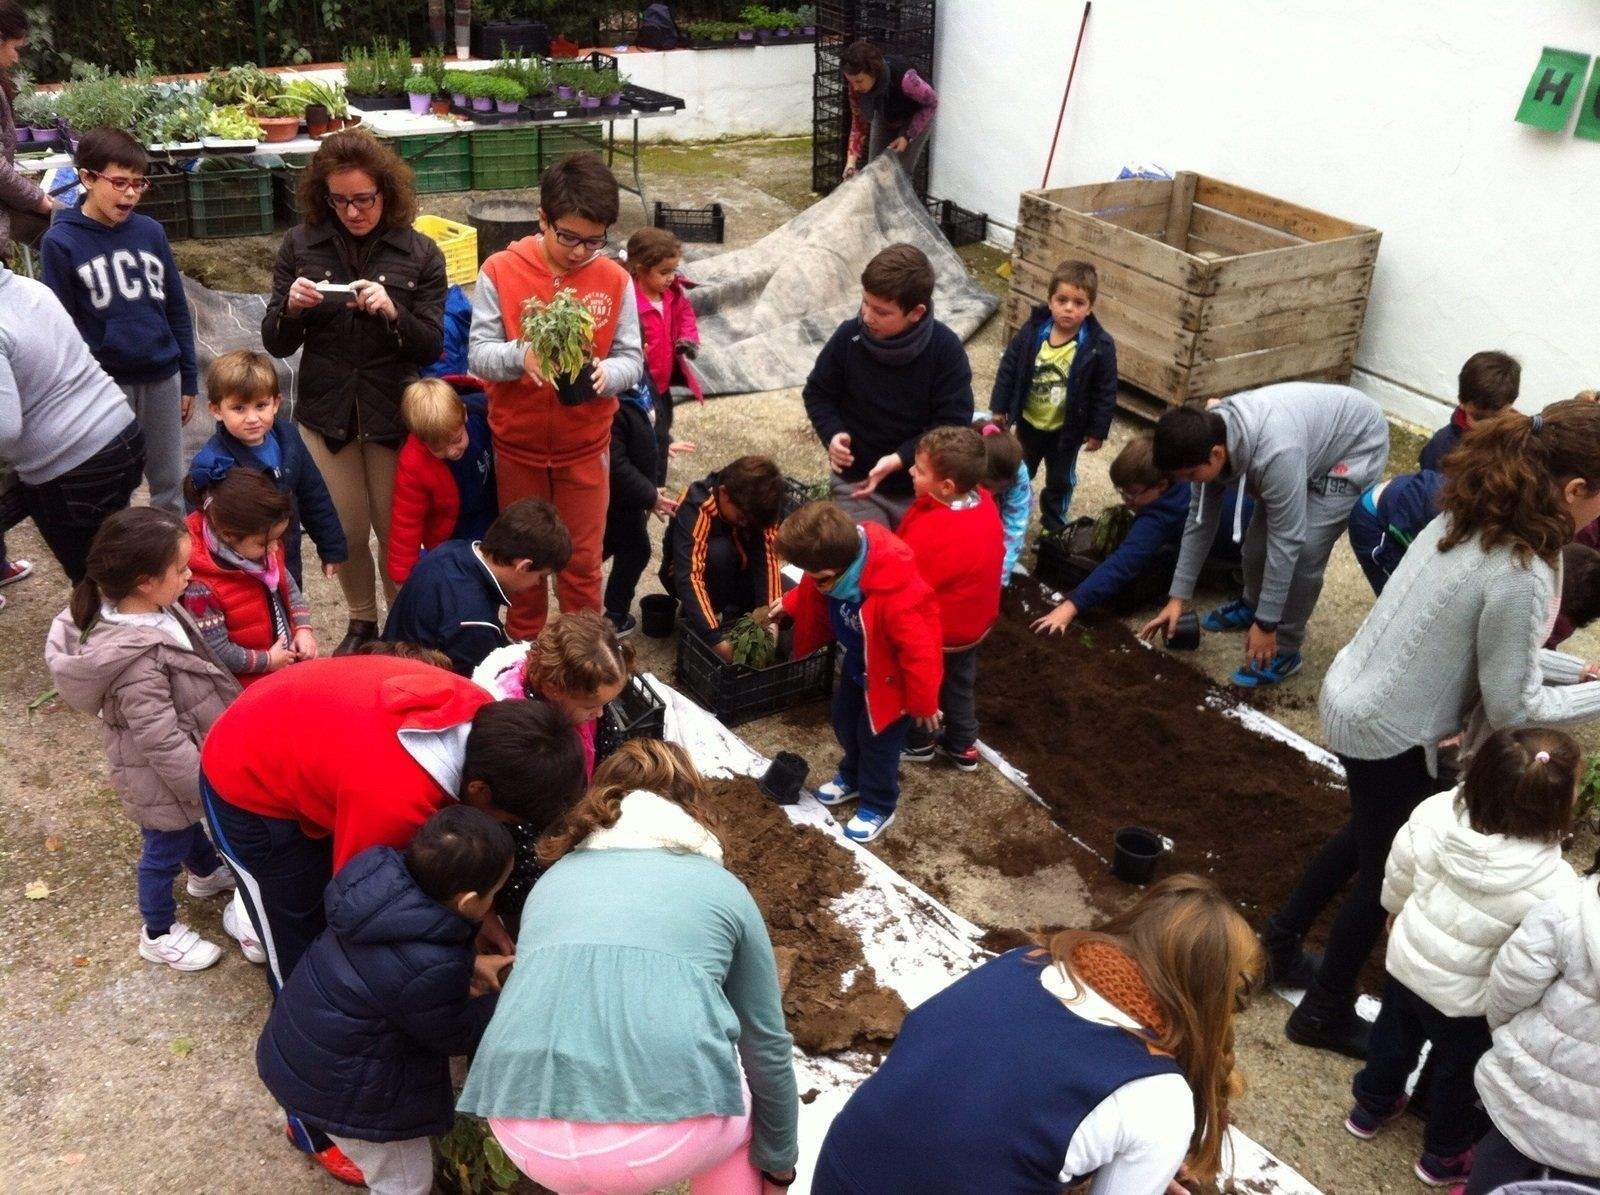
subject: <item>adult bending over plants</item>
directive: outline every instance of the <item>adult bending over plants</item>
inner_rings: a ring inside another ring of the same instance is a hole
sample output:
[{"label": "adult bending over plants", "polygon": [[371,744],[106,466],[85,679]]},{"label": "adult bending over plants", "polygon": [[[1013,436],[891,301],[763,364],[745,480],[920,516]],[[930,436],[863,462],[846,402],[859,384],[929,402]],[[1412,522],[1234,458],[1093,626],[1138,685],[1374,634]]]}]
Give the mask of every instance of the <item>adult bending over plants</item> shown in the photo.
[{"label": "adult bending over plants", "polygon": [[[395,597],[386,562],[397,456],[407,432],[399,410],[402,394],[423,367],[437,361],[443,346],[443,307],[447,284],[443,254],[434,242],[411,228],[417,208],[412,171],[398,155],[363,129],[325,139],[302,175],[298,196],[302,223],[285,236],[275,265],[272,294],[261,327],[264,349],[280,358],[302,350],[295,418],[305,431],[305,443],[331,494],[351,552],[338,575],[350,616],[349,631],[334,653],[343,654],[378,636],[376,578],[369,541],[376,530],[387,598]],[[317,285],[332,283],[352,287],[349,292],[324,294]]]}]

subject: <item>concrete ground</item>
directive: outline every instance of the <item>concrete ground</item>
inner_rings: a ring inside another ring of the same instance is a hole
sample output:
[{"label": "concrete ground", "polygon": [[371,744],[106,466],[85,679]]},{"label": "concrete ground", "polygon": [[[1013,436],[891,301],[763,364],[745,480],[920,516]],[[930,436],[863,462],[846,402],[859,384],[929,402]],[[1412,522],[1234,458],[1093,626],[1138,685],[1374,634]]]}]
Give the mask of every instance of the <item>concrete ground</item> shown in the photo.
[{"label": "concrete ground", "polygon": [[[284,1143],[280,1115],[255,1078],[253,1050],[266,1005],[263,975],[232,950],[209,972],[182,976],[137,959],[133,868],[139,838],[110,791],[98,728],[57,701],[38,701],[50,686],[40,649],[50,619],[66,602],[66,585],[30,525],[7,537],[13,555],[36,561],[36,577],[5,592],[11,604],[0,616],[0,801],[10,813],[0,843],[0,910],[9,928],[0,950],[0,1190],[24,1192],[332,1192],[336,1185]],[[1084,923],[1096,917],[1074,868],[1066,863],[1016,879],[972,859],[974,845],[1059,833],[1041,811],[987,767],[971,778],[935,768],[908,769],[902,814],[880,849],[895,866],[980,925],[1006,927]],[[1374,1143],[1358,1143],[1340,1128],[1354,1064],[1290,1046],[1280,1034],[1287,1005],[1267,995],[1240,1019],[1237,1052],[1250,1089],[1236,1109],[1239,1126],[1330,1193],[1418,1190],[1408,1165],[1419,1146],[1418,1124],[1408,1118]],[[647,180],[654,196],[680,203],[722,202],[729,209],[729,244],[747,244],[809,202],[809,142],[787,141],[647,150]],[[681,406],[679,436],[699,442],[699,453],[676,460],[674,482],[686,481],[744,451],[768,452],[796,477],[821,478],[826,467],[795,390]],[[1315,700],[1323,671],[1370,607],[1370,593],[1346,547],[1335,553],[1302,674],[1260,700],[1262,709],[1316,740]],[[264,289],[274,241],[179,245],[184,269],[223,289]],[[745,726],[740,731],[760,750],[795,749],[825,776],[836,760],[822,710],[816,707]],[[1079,506],[1092,513],[1113,499],[1104,471],[1115,450],[1142,426],[1120,418],[1105,451],[1082,459]],[[344,630],[337,587],[315,574],[308,583],[322,640],[331,645]],[[969,344],[980,404],[986,399],[1002,344],[997,320]],[[1220,680],[1237,664],[1238,640],[1212,635],[1199,656],[1200,665]],[[220,943],[220,903],[183,899],[179,915]],[[1001,292],[1000,253],[979,246],[962,252],[976,278]],[[640,639],[644,665],[671,678],[671,645]],[[467,196],[430,196],[423,210],[459,216]],[[639,222],[640,205],[624,197],[622,236]],[[1415,456],[1416,437],[1398,431],[1396,457]],[[1588,637],[1574,646],[1593,656],[1598,644]],[[1593,841],[1573,858],[1592,858]]]}]

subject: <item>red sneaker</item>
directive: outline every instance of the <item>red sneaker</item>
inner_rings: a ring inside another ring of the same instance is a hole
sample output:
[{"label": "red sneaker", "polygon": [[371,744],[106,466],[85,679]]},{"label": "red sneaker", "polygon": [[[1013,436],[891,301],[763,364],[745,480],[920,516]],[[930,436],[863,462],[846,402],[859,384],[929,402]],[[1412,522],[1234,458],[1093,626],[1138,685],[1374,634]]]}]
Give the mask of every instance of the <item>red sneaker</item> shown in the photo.
[{"label": "red sneaker", "polygon": [[349,1186],[362,1187],[366,1185],[362,1172],[336,1145],[330,1144],[319,1152],[314,1152],[303,1147],[295,1132],[295,1122],[291,1120],[285,1127],[286,1137],[295,1148],[307,1153],[338,1181]]},{"label": "red sneaker", "polygon": [[960,770],[964,772],[973,772],[979,767],[981,756],[975,745],[970,746],[963,750],[955,750],[947,746],[941,741],[937,746],[938,754],[950,761]]},{"label": "red sneaker", "polygon": [[26,560],[13,559],[0,566],[0,587],[22,580],[31,574],[33,570],[32,563]]}]

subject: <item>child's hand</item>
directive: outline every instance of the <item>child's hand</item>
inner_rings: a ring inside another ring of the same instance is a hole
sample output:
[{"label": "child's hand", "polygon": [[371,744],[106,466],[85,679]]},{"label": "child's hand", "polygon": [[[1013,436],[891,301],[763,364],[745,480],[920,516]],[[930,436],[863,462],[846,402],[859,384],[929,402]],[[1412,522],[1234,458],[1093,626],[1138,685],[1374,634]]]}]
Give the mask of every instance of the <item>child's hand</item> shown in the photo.
[{"label": "child's hand", "polygon": [[898,453],[890,453],[881,458],[871,469],[866,479],[852,490],[852,497],[858,497],[873,493],[884,479],[903,468],[903,461]]},{"label": "child's hand", "polygon": [[275,672],[295,662],[297,658],[284,639],[280,637],[268,651],[268,672]]},{"label": "child's hand", "polygon": [[681,440],[672,440],[667,449],[669,457],[694,453],[697,449],[697,445],[693,441]]},{"label": "child's hand", "polygon": [[763,611],[763,621],[768,624],[775,624],[787,615],[784,608],[782,599],[775,601]]},{"label": "child's hand", "polygon": [[1591,681],[1600,680],[1600,660],[1588,662],[1583,668],[1580,675],[1583,680]]},{"label": "child's hand", "polygon": [[658,497],[653,512],[659,520],[665,521],[671,517],[677,512],[679,504],[678,500],[672,497],[667,490],[662,489],[657,491]]},{"label": "child's hand", "polygon": [[917,718],[913,720],[917,727],[929,733],[938,733],[942,726],[942,712],[936,711],[931,716],[924,718]]},{"label": "child's hand", "polygon": [[677,341],[675,346],[677,351],[691,360],[696,359],[699,346],[697,342],[687,339],[681,339]]},{"label": "child's hand", "polygon": [[322,565],[322,572],[324,576],[330,579],[336,577],[340,567],[340,563],[336,562],[324,562]]},{"label": "child's hand", "polygon": [[713,645],[714,652],[725,662],[733,663],[733,651],[732,646],[728,641],[724,640]]},{"label": "child's hand", "polygon": [[1139,636],[1146,640],[1152,640],[1158,632],[1170,638],[1176,632],[1178,620],[1184,612],[1184,603],[1182,599],[1170,598],[1158,615],[1139,630]]},{"label": "child's hand", "polygon": [[473,975],[469,985],[469,994],[476,995],[500,991],[506,974],[514,961],[514,955],[488,954],[480,954],[475,957],[473,967]]},{"label": "child's hand", "polygon": [[605,367],[603,362],[597,361],[592,364],[592,384],[595,394],[601,396],[608,396],[615,393],[615,388],[610,381],[608,372]]},{"label": "child's hand", "polygon": [[903,154],[906,150],[909,143],[907,137],[901,136],[891,141],[887,147],[891,151],[897,154]]},{"label": "child's hand", "polygon": [[1063,602],[1048,614],[1035,621],[1032,625],[1033,632],[1060,635],[1068,629],[1078,613],[1078,609],[1072,601],[1068,600]]},{"label": "child's hand", "polygon": [[515,955],[515,945],[497,913],[491,911],[480,924],[476,947],[480,953],[497,953]]},{"label": "child's hand", "polygon": [[1092,453],[1100,451],[1103,446],[1104,442],[1101,438],[1093,437],[1087,437],[1084,442],[1084,447],[1087,451]]},{"label": "child's hand", "polygon": [[187,424],[192,416],[196,402],[196,395],[186,394],[180,397],[180,423]]},{"label": "child's hand", "polygon": [[294,652],[299,660],[315,660],[318,655],[318,644],[314,633],[310,627],[301,627],[294,634],[292,643]]},{"label": "child's hand", "polygon": [[849,159],[846,164],[843,174],[843,179],[848,180],[858,174],[859,168],[855,159]]},{"label": "child's hand", "polygon": [[533,350],[529,348],[524,353],[523,362],[525,373],[536,386],[543,386],[549,383],[540,370],[537,358]]},{"label": "child's hand", "polygon": [[834,471],[841,472],[853,464],[854,458],[851,449],[851,438],[848,432],[839,432],[829,441],[828,452],[830,464]]}]

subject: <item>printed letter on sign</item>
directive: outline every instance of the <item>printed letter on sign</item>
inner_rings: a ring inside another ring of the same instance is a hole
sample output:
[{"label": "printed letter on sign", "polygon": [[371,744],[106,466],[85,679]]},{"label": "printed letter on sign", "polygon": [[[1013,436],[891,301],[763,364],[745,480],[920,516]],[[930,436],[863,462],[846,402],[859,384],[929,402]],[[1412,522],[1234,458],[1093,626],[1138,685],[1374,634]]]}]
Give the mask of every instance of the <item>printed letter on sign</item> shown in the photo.
[{"label": "printed letter on sign", "polygon": [[1584,77],[1591,61],[1588,54],[1545,47],[1530,79],[1515,119],[1519,122],[1554,131],[1560,131],[1564,128],[1579,97],[1579,80]]}]

